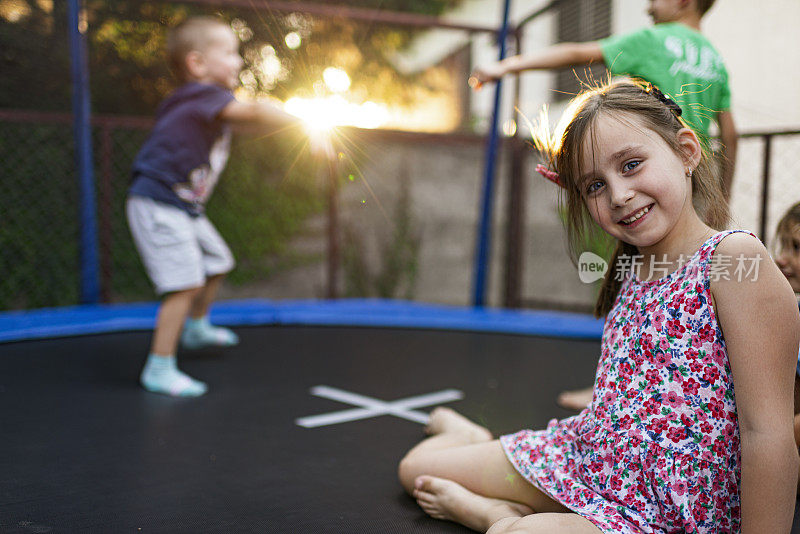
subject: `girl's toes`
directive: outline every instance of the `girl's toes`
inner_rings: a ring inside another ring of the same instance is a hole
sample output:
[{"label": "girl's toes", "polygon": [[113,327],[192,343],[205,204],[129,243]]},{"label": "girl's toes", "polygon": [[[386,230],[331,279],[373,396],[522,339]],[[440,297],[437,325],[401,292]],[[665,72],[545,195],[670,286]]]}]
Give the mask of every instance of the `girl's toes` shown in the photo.
[{"label": "girl's toes", "polygon": [[434,477],[427,475],[420,475],[415,480],[415,490],[430,492],[431,490],[431,484]]}]

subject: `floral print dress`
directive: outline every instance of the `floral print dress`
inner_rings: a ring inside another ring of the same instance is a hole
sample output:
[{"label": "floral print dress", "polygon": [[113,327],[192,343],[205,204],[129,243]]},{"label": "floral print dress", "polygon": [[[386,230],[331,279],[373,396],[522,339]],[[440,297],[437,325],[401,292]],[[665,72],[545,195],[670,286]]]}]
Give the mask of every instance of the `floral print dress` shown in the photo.
[{"label": "floral print dress", "polygon": [[628,271],[615,303],[606,318],[592,404],[578,415],[561,421],[553,419],[543,431],[525,430],[501,437],[501,445],[515,468],[531,483],[608,534],[657,533],[717,533],[740,532],[740,446],[733,383],[725,342],[711,302],[710,275],[714,250],[721,240],[732,232],[720,232],[708,239],[682,267],[660,279],[644,282]]}]

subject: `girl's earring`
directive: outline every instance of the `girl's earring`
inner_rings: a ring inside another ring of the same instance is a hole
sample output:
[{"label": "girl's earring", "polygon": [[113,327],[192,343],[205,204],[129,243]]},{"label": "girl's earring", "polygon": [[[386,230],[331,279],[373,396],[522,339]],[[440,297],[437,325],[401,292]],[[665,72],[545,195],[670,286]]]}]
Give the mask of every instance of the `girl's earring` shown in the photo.
[{"label": "girl's earring", "polygon": [[688,167],[687,166],[686,173],[686,177],[691,179],[692,178],[693,170],[692,168]]}]

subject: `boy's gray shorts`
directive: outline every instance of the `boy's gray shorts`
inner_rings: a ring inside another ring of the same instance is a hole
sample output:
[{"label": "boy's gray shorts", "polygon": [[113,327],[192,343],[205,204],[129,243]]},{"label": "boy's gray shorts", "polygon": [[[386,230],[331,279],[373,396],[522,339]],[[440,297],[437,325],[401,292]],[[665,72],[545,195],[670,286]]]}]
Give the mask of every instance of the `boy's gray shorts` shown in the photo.
[{"label": "boy's gray shorts", "polygon": [[130,196],[126,203],[127,218],[133,239],[150,278],[158,294],[190,289],[204,285],[207,277],[229,272],[234,266],[235,262],[228,246],[211,223],[204,215],[193,217],[179,208],[146,197]]}]

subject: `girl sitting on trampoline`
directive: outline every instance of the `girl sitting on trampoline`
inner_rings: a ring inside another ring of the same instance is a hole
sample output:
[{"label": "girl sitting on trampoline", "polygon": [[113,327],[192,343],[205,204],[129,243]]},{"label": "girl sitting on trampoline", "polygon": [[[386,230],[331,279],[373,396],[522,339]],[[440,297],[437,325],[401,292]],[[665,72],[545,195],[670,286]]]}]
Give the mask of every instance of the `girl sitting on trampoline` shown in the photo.
[{"label": "girl sitting on trampoline", "polygon": [[[489,431],[446,408],[433,411],[426,439],[411,450],[399,464],[399,481],[429,516],[455,521],[480,532],[573,533],[788,532],[792,523],[798,460],[792,432],[792,383],[800,334],[800,320],[791,289],[759,240],[743,231],[720,231],[727,223],[727,206],[710,175],[702,144],[680,118],[680,108],[655,87],[626,80],[590,90],[575,98],[553,136],[548,135],[545,118],[537,141],[556,171],[541,171],[564,188],[568,215],[568,232],[573,249],[590,218],[619,241],[597,302],[597,314],[606,316],[592,404],[575,417],[551,421],[544,431],[525,430],[493,440]],[[700,215],[693,203],[706,207]]]}]

